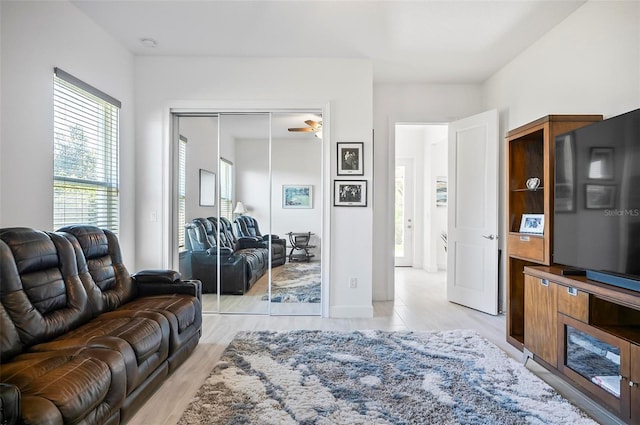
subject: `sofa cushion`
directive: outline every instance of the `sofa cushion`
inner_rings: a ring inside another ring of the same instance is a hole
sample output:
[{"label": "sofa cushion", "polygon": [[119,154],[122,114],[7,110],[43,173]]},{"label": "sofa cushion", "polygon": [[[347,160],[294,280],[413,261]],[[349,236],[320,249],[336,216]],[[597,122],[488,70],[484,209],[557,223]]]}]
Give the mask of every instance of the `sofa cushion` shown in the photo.
[{"label": "sofa cushion", "polygon": [[[43,232],[27,228],[9,228],[0,230],[0,264],[1,276],[0,297],[6,313],[13,322],[21,343],[26,347],[54,338],[78,326],[88,320],[90,313],[87,296],[77,272],[77,267],[72,246],[67,240],[58,236],[51,237]],[[5,357],[5,348],[3,344],[3,360]]]},{"label": "sofa cushion", "polygon": [[51,351],[82,347],[95,347],[108,348],[121,353],[125,362],[127,378],[127,395],[140,385],[150,374],[168,358],[169,342],[169,325],[167,319],[161,314],[151,311],[124,310],[105,313],[93,319],[89,322],[49,342],[33,346],[31,350],[39,352]]},{"label": "sofa cushion", "polygon": [[114,351],[97,348],[81,348],[52,352],[21,354],[8,363],[2,363],[2,380],[19,388],[21,394],[22,420],[27,424],[35,424],[90,423],[103,423],[117,414],[125,399],[126,378],[124,362],[120,354]]},{"label": "sofa cushion", "polygon": [[94,226],[74,225],[61,228],[57,233],[65,237],[71,244],[75,250],[78,272],[89,298],[89,305],[94,316],[104,312],[114,310],[135,297],[135,289],[131,281],[129,274],[123,264],[119,247],[116,236],[111,232]]},{"label": "sofa cushion", "polygon": [[[123,263],[118,241],[113,233],[93,226],[79,225],[62,228],[61,232],[77,250],[78,268],[90,299],[94,305],[94,311],[106,311],[112,309],[116,306],[121,310],[142,310],[155,311],[165,316],[169,323],[170,336],[169,356],[180,350],[184,342],[190,340],[193,335],[200,332],[202,318],[200,301],[195,297],[176,294],[128,299],[132,294],[140,295],[135,284]],[[116,283],[107,290],[103,290],[104,286],[99,285],[96,280],[104,279],[106,275],[113,276]],[[128,288],[123,296],[127,302],[118,303],[118,296],[123,294],[123,288]],[[172,285],[163,277],[158,280],[158,285]],[[152,284],[152,278],[147,274],[144,284]],[[100,265],[90,263],[100,257]],[[83,258],[95,256],[85,264]],[[94,248],[98,244],[102,249]],[[106,252],[106,256],[98,257]],[[164,270],[163,275],[168,274]]]}]

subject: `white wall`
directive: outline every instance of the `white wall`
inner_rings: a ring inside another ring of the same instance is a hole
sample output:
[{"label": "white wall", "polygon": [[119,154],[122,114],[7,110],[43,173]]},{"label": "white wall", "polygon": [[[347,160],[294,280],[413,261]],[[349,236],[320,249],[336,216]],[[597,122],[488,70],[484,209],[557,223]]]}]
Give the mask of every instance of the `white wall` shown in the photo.
[{"label": "white wall", "polygon": [[219,187],[218,152],[218,119],[214,117],[179,117],[179,133],[187,138],[186,161],[186,188],[185,215],[187,222],[199,217],[205,218],[217,215],[217,206],[200,206],[200,180],[199,173],[201,168],[216,174],[216,186]]},{"label": "white wall", "polygon": [[392,300],[394,296],[394,198],[395,142],[394,128],[396,123],[445,123],[475,114],[482,111],[481,85],[434,85],[412,84],[375,84],[374,89],[375,166],[373,224],[374,229],[373,244],[373,300]]},{"label": "white wall", "polygon": [[[314,233],[310,244],[317,246],[310,251],[316,255],[315,261],[320,259],[322,211],[321,197],[322,179],[322,141],[316,138],[294,139],[273,139],[271,152],[272,164],[272,175],[269,179],[269,163],[268,140],[263,139],[259,140],[242,139],[236,140],[236,188],[237,200],[242,201],[248,210],[247,215],[257,218],[262,234],[271,233],[287,239],[287,232],[310,232]],[[311,209],[283,209],[282,192],[283,185],[312,185],[313,199]],[[267,226],[271,218],[271,229]],[[271,191],[271,203],[268,202]]]},{"label": "white wall", "polygon": [[[326,163],[331,169],[323,176],[326,187],[325,195],[329,195],[329,186],[335,174],[336,141],[363,141],[365,149],[365,179],[372,179],[372,65],[366,60],[319,59],[249,59],[227,58],[151,57],[137,57],[135,66],[136,108],[136,151],[138,155],[136,182],[138,215],[137,225],[138,259],[141,266],[155,265],[159,262],[168,263],[169,255],[166,251],[169,223],[168,150],[170,135],[169,108],[218,108],[247,106],[252,108],[297,107],[307,109],[318,109],[330,103],[330,116],[325,116],[325,143],[330,149]],[[335,316],[372,316],[372,194],[369,193],[368,208],[328,208],[330,229],[323,229],[325,242],[327,233],[331,232],[330,277],[330,315]],[[351,276],[357,278],[359,283],[357,289],[348,288]],[[162,220],[153,223],[148,218],[155,210]]]},{"label": "white wall", "polygon": [[0,3],[1,26],[0,39],[2,56],[0,78],[1,108],[0,157],[0,227],[24,226],[53,231],[53,68],[58,67],[123,102],[120,117],[120,241],[125,263],[131,272],[135,271],[134,230],[135,224],[134,147],[133,56],[74,6],[67,2],[4,2]]},{"label": "white wall", "polygon": [[[606,118],[640,107],[640,2],[634,1],[605,2],[589,1],[489,79],[483,86],[484,109],[498,109],[500,113],[500,134],[504,136],[508,130],[550,114],[603,114]],[[502,235],[507,235],[505,188],[506,175],[505,156],[505,144],[501,143],[500,148],[501,179],[500,184],[500,225]],[[506,276],[506,262],[502,261],[501,277]],[[506,239],[501,235],[500,244],[504,252]],[[504,277],[501,291],[504,295]]]},{"label": "white wall", "polygon": [[[272,185],[273,189],[272,210],[272,232],[284,238],[287,232],[311,232],[315,234],[311,237],[310,245],[317,246],[309,251],[316,255],[315,260],[319,260],[322,243],[321,236],[322,210],[321,198],[322,176],[321,162],[322,154],[322,141],[314,137],[300,140],[274,140],[272,146],[273,176]],[[282,189],[283,185],[293,185],[311,185],[313,192],[313,209],[283,209]],[[324,202],[331,202],[330,198]]]},{"label": "white wall", "polygon": [[442,176],[448,178],[448,126],[432,126],[433,133],[430,137],[431,142],[430,162],[431,160],[431,174],[429,183],[431,186],[431,230],[431,243],[436,245],[431,248],[431,257],[427,263],[433,266],[438,270],[446,270],[447,266],[447,254],[441,236],[441,232],[447,232],[448,217],[447,216],[448,206],[437,206],[435,200],[435,188],[434,183],[438,177]]},{"label": "white wall", "polygon": [[234,141],[236,154],[235,171],[235,193],[237,201],[242,201],[247,210],[246,214],[257,219],[262,233],[272,233],[269,227],[270,217],[270,187],[269,164],[269,139],[238,139]]}]

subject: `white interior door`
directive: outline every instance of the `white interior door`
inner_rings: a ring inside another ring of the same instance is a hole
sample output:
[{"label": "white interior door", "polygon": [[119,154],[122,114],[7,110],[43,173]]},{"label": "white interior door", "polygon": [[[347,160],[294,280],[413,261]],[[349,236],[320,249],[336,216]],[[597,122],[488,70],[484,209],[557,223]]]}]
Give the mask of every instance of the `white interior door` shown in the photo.
[{"label": "white interior door", "polygon": [[498,314],[498,129],[498,115],[495,109],[449,124],[449,179],[447,293],[448,300],[494,315]]},{"label": "white interior door", "polygon": [[395,195],[395,266],[405,267],[409,267],[413,265],[413,250],[414,220],[413,214],[414,208],[414,171],[413,160],[408,158],[399,158],[396,160]]}]

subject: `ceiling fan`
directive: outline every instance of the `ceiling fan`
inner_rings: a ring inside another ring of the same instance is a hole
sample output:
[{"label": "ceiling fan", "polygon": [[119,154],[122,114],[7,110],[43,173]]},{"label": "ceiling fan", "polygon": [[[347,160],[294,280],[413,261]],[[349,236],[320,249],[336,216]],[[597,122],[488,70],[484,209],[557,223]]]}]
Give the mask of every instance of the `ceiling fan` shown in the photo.
[{"label": "ceiling fan", "polygon": [[310,132],[317,133],[322,131],[322,121],[305,120],[305,124],[309,127],[289,128],[288,127],[288,131],[293,132]]}]

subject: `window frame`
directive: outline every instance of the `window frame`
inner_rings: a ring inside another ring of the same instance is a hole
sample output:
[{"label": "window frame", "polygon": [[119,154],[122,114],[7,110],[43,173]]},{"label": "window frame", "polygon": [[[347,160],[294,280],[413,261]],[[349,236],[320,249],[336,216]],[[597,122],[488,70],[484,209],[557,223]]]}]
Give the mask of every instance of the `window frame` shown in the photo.
[{"label": "window frame", "polygon": [[54,68],[53,87],[53,219],[54,229],[73,224],[89,224],[110,230],[118,234],[120,217],[119,156],[119,118],[121,102],[58,68]]},{"label": "window frame", "polygon": [[220,176],[219,180],[220,188],[220,196],[219,194],[220,207],[219,211],[220,217],[224,217],[233,222],[234,181],[234,163],[222,157],[220,159],[220,170],[219,172]]}]

